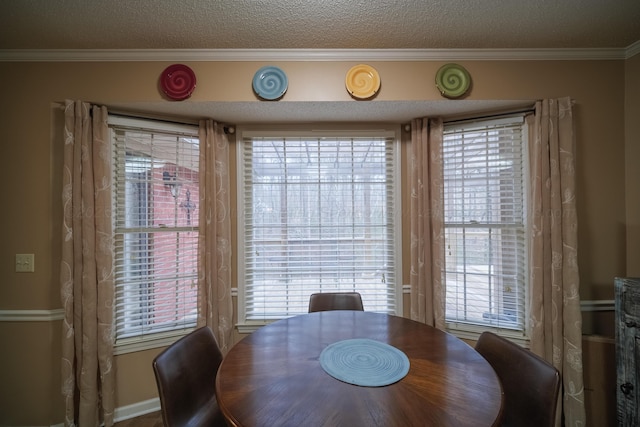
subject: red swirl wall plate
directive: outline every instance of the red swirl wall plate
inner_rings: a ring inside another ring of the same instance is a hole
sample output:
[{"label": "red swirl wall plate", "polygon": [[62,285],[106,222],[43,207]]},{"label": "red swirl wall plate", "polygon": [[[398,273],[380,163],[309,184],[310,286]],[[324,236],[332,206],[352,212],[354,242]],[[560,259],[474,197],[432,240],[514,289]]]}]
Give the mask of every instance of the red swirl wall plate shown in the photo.
[{"label": "red swirl wall plate", "polygon": [[190,97],[196,85],[196,76],[192,69],[185,65],[181,64],[175,64],[166,68],[162,73],[160,77],[160,83],[162,90],[169,99],[176,100],[183,100]]}]

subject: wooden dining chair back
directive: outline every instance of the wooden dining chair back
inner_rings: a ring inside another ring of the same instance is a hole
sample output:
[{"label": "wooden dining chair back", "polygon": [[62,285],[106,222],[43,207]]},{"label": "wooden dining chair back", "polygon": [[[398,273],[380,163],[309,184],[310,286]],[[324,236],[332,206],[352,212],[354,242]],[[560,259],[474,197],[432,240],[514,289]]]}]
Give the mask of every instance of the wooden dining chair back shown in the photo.
[{"label": "wooden dining chair back", "polygon": [[360,293],[356,292],[336,292],[332,293],[315,293],[310,296],[309,303],[309,313],[315,312],[335,310],[347,310],[364,311],[363,303]]},{"label": "wooden dining chair back", "polygon": [[222,361],[223,357],[215,337],[211,329],[205,326],[197,329],[175,342],[156,357],[152,362],[160,399],[162,416],[165,427],[198,426],[226,426],[226,422],[217,404],[215,393],[215,384],[217,371]]},{"label": "wooden dining chair back", "polygon": [[490,332],[483,332],[476,343],[475,349],[486,359],[496,372],[503,386],[504,402],[502,422],[502,426],[535,427],[550,427],[555,425],[557,401],[560,388],[560,375],[558,370],[549,363],[532,352],[508,340]]}]

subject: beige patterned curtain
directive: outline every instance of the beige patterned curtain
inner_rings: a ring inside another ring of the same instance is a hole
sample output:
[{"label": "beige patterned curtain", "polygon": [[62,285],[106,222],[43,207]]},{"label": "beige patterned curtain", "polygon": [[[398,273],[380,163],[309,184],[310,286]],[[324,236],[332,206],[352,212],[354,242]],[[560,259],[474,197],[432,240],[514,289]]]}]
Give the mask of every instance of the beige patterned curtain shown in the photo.
[{"label": "beige patterned curtain", "polygon": [[215,333],[223,354],[227,353],[232,344],[233,310],[231,294],[231,254],[230,231],[229,162],[229,142],[223,126],[211,120],[201,120],[200,125],[200,174],[204,179],[200,179],[199,258],[200,270],[198,284],[198,326],[208,325]]},{"label": "beige patterned curtain", "polygon": [[63,188],[62,258],[60,275],[62,304],[65,312],[62,328],[62,391],[65,402],[65,426],[98,426],[103,422],[106,427],[113,425],[114,409],[114,386],[113,353],[114,338],[113,319],[114,289],[112,261],[113,255],[113,243],[111,231],[111,170],[106,108],[91,105],[78,101],[65,101]]},{"label": "beige patterned curtain", "polygon": [[[563,383],[562,410],[558,414],[564,413],[564,426],[585,426],[585,416],[582,359],[582,325],[579,292],[579,279],[577,257],[577,223],[575,193],[575,164],[572,102],[570,97],[537,102],[535,115],[527,118],[531,131],[530,143],[531,194],[530,217],[532,244],[530,255],[531,276],[530,317],[531,350],[553,363],[561,371]],[[556,425],[560,425],[559,418]]]},{"label": "beige patterned curtain", "polygon": [[442,275],[444,259],[443,206],[442,156],[443,124],[441,119],[425,119],[414,119],[411,124],[411,155],[410,159],[411,201],[410,205],[411,233],[410,253],[411,261],[410,277],[411,295],[411,319],[444,329],[445,291],[442,280]]}]

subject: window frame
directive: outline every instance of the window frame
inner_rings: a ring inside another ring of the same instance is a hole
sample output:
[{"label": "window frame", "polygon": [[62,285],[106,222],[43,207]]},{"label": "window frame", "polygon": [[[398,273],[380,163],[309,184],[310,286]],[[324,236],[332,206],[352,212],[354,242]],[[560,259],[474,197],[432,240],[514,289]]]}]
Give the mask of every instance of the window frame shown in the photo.
[{"label": "window frame", "polygon": [[[522,162],[522,207],[524,240],[523,249],[523,255],[524,265],[522,273],[523,279],[523,329],[515,329],[470,322],[452,321],[446,317],[446,298],[445,302],[445,330],[462,339],[477,340],[480,334],[485,331],[490,331],[507,338],[525,347],[529,345],[529,326],[528,322],[530,302],[530,278],[529,255],[531,239],[529,224],[529,207],[530,181],[529,158],[529,127],[523,113],[477,118],[473,118],[452,122],[445,122],[443,129],[443,145],[445,131],[456,126],[489,124],[503,122],[507,123],[517,121],[521,122]],[[446,295],[446,270],[447,266],[445,261],[442,270],[443,282]],[[447,222],[443,217],[443,232],[446,237]],[[445,237],[444,243],[446,252],[447,242]]]},{"label": "window frame", "polygon": [[243,235],[240,230],[245,230],[244,201],[245,196],[243,150],[245,138],[256,137],[278,137],[289,138],[304,137],[319,138],[324,136],[329,137],[389,137],[393,139],[393,158],[392,171],[394,184],[395,208],[392,213],[395,240],[393,244],[396,266],[394,280],[395,315],[403,316],[402,251],[402,206],[401,133],[399,125],[389,124],[342,125],[329,127],[325,125],[312,124],[304,126],[283,124],[285,125],[255,125],[241,126],[237,128],[236,172],[237,184],[236,200],[237,208],[237,254],[236,259],[238,283],[236,290],[237,300],[237,322],[236,326],[239,333],[250,333],[279,319],[259,320],[247,320],[246,316],[244,279],[246,275]]},{"label": "window frame", "polygon": [[[114,241],[115,243],[118,217],[116,191],[115,187],[117,180],[117,164],[115,138],[113,134],[113,128],[136,130],[143,132],[171,134],[180,135],[199,139],[199,127],[195,124],[189,124],[112,114],[108,115],[109,137],[111,141],[111,157],[114,163],[113,167],[114,173],[113,179],[114,187],[114,194],[112,208],[112,226]],[[114,355],[124,354],[158,348],[167,346],[194,330],[196,325],[155,332],[146,333],[126,337],[118,339],[115,323],[117,319],[116,305],[114,303]],[[189,226],[190,230],[198,233],[198,226]],[[116,299],[119,291],[117,284],[114,280]],[[114,246],[114,263],[117,259],[116,249]],[[199,262],[197,258],[197,244],[196,247],[196,267]],[[199,157],[194,160],[199,163]],[[183,231],[183,227],[176,227]]]}]

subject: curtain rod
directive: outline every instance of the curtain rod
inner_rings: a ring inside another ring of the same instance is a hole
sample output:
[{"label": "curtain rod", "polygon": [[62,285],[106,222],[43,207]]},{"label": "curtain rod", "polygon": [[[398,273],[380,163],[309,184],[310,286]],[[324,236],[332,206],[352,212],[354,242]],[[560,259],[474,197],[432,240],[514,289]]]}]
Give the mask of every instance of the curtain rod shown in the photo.
[{"label": "curtain rod", "polygon": [[186,119],[165,116],[161,116],[147,113],[137,112],[132,112],[120,110],[112,110],[107,106],[108,114],[122,117],[138,119],[142,119],[158,121],[186,125],[199,125],[199,119]]},{"label": "curtain rod", "polygon": [[[135,112],[123,110],[113,109],[107,105],[100,103],[96,103],[89,101],[82,101],[94,106],[105,106],[109,115],[119,116],[129,118],[143,119],[159,121],[187,125],[199,125],[199,119],[190,119],[182,118],[178,119],[174,117],[141,112]],[[65,102],[55,102],[61,110],[65,109]]]},{"label": "curtain rod", "polygon": [[526,115],[535,113],[535,104],[534,106],[524,109],[515,110],[511,111],[506,111],[502,113],[489,114],[481,116],[476,116],[460,119],[448,120],[444,120],[443,124],[447,125],[468,122],[473,122],[483,120],[494,119],[520,115],[526,116]]}]

